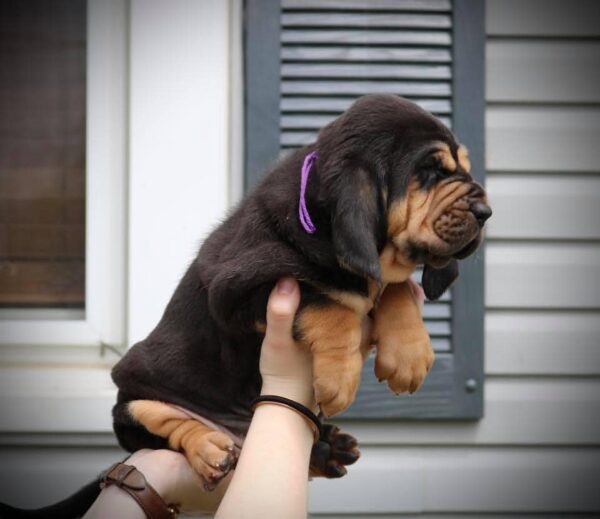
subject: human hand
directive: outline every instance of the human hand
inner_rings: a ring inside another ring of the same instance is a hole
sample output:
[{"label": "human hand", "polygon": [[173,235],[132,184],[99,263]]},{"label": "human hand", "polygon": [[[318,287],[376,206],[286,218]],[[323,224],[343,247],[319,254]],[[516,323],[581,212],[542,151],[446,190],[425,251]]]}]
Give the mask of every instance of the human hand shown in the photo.
[{"label": "human hand", "polygon": [[314,397],[312,367],[312,357],[308,349],[293,341],[292,330],[295,314],[300,301],[300,290],[297,282],[291,278],[281,278],[271,293],[267,307],[267,328],[261,351],[260,364],[260,370],[263,380],[263,384],[261,394],[268,394],[282,396],[298,402],[313,410],[317,410]]},{"label": "human hand", "polygon": [[232,474],[228,475],[217,487],[214,491],[209,492],[204,489],[204,483],[196,472],[192,468],[183,454],[174,451],[163,449],[155,450],[143,449],[134,453],[125,463],[136,467],[167,504],[175,504],[181,512],[214,512],[218,507],[231,479]]}]

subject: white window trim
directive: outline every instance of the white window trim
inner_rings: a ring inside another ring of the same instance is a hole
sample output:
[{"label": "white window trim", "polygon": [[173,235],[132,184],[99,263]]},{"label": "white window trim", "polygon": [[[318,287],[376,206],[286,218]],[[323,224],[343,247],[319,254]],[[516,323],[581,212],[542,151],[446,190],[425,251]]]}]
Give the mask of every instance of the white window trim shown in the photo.
[{"label": "white window trim", "polygon": [[[83,347],[86,332],[89,345],[130,344],[144,337],[156,324],[184,269],[196,253],[201,240],[217,225],[241,191],[241,113],[235,110],[242,106],[241,57],[241,1],[165,2],[161,0],[120,0],[117,5],[99,0],[89,0],[90,46],[108,45],[95,56],[103,56],[88,76],[92,95],[101,95],[89,116],[102,122],[95,130],[98,150],[90,150],[89,174],[110,171],[110,180],[100,175],[87,185],[91,204],[87,222],[94,225],[88,234],[88,258],[95,260],[97,286],[87,296],[96,297],[78,331],[71,321],[44,322],[35,333],[21,329],[21,334],[0,349],[0,408],[7,411],[0,416],[0,437],[15,444],[28,444],[31,433],[49,437],[60,435],[97,434],[98,441],[113,445],[110,409],[115,403],[116,389],[110,378],[110,367],[119,357],[109,352],[101,357],[102,347]],[[116,251],[128,267],[117,271]],[[22,340],[28,332],[29,341],[37,336],[44,347]],[[109,139],[117,132],[119,141]]]},{"label": "white window trim", "polygon": [[83,319],[32,319],[0,320],[0,345],[14,346],[25,345],[97,346],[105,344],[116,347],[124,346],[125,330],[125,226],[126,158],[127,0],[106,2],[90,0],[88,6],[86,133],[86,189],[85,310]]}]

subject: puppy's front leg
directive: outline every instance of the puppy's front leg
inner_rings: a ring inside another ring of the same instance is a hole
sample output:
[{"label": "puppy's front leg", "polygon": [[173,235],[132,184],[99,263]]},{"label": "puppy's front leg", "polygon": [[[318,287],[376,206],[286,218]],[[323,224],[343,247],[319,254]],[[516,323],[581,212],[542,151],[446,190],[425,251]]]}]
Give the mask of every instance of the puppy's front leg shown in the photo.
[{"label": "puppy's front leg", "polygon": [[300,340],[308,344],[313,356],[313,372],[315,396],[317,402],[326,416],[333,416],[345,410],[353,401],[359,385],[363,359],[361,351],[361,316],[355,311],[339,303],[331,301],[323,304],[307,306],[299,313],[296,324],[296,329],[299,334]]},{"label": "puppy's front leg", "polygon": [[408,282],[387,285],[374,313],[373,334],[374,341],[377,345],[377,351],[375,363],[375,373],[380,381],[387,380],[391,390],[397,394],[407,391],[412,393],[419,388],[432,365],[434,360],[434,354],[428,332],[423,322],[419,305],[410,288]]}]

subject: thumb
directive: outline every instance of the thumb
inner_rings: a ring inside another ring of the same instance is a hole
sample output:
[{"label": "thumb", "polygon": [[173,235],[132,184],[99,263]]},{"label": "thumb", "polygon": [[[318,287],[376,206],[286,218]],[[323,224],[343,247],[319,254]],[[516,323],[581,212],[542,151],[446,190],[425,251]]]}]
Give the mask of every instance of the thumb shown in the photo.
[{"label": "thumb", "polygon": [[289,340],[292,332],[292,328],[296,311],[300,301],[300,292],[298,284],[293,278],[282,278],[278,282],[270,294],[267,307],[267,323],[266,338],[278,341]]}]

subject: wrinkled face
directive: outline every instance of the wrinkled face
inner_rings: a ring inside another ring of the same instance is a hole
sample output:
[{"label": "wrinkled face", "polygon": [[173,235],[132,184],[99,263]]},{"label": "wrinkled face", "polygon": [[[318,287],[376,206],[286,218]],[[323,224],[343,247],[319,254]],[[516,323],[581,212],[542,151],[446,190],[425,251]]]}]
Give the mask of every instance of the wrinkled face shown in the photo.
[{"label": "wrinkled face", "polygon": [[473,252],[481,241],[482,227],[491,214],[483,188],[469,176],[470,164],[466,148],[462,145],[453,150],[444,142],[432,142],[416,154],[415,161],[409,165],[410,184],[400,193],[394,193],[392,187],[388,211],[388,243],[392,244],[396,254],[395,261],[405,265],[423,263],[436,268],[443,267],[453,258],[463,258]]},{"label": "wrinkled face", "polygon": [[436,118],[411,101],[392,95],[368,95],[357,100],[349,110],[322,130],[317,143],[318,154],[317,173],[323,191],[321,200],[329,200],[332,243],[338,264],[344,269],[367,278],[379,287],[385,283],[406,281],[418,265],[423,264],[423,286],[428,297],[438,298],[458,275],[457,259],[466,257],[476,249],[482,238],[482,227],[491,214],[483,188],[473,180],[469,173],[471,167],[466,148],[457,144],[454,135]]}]

